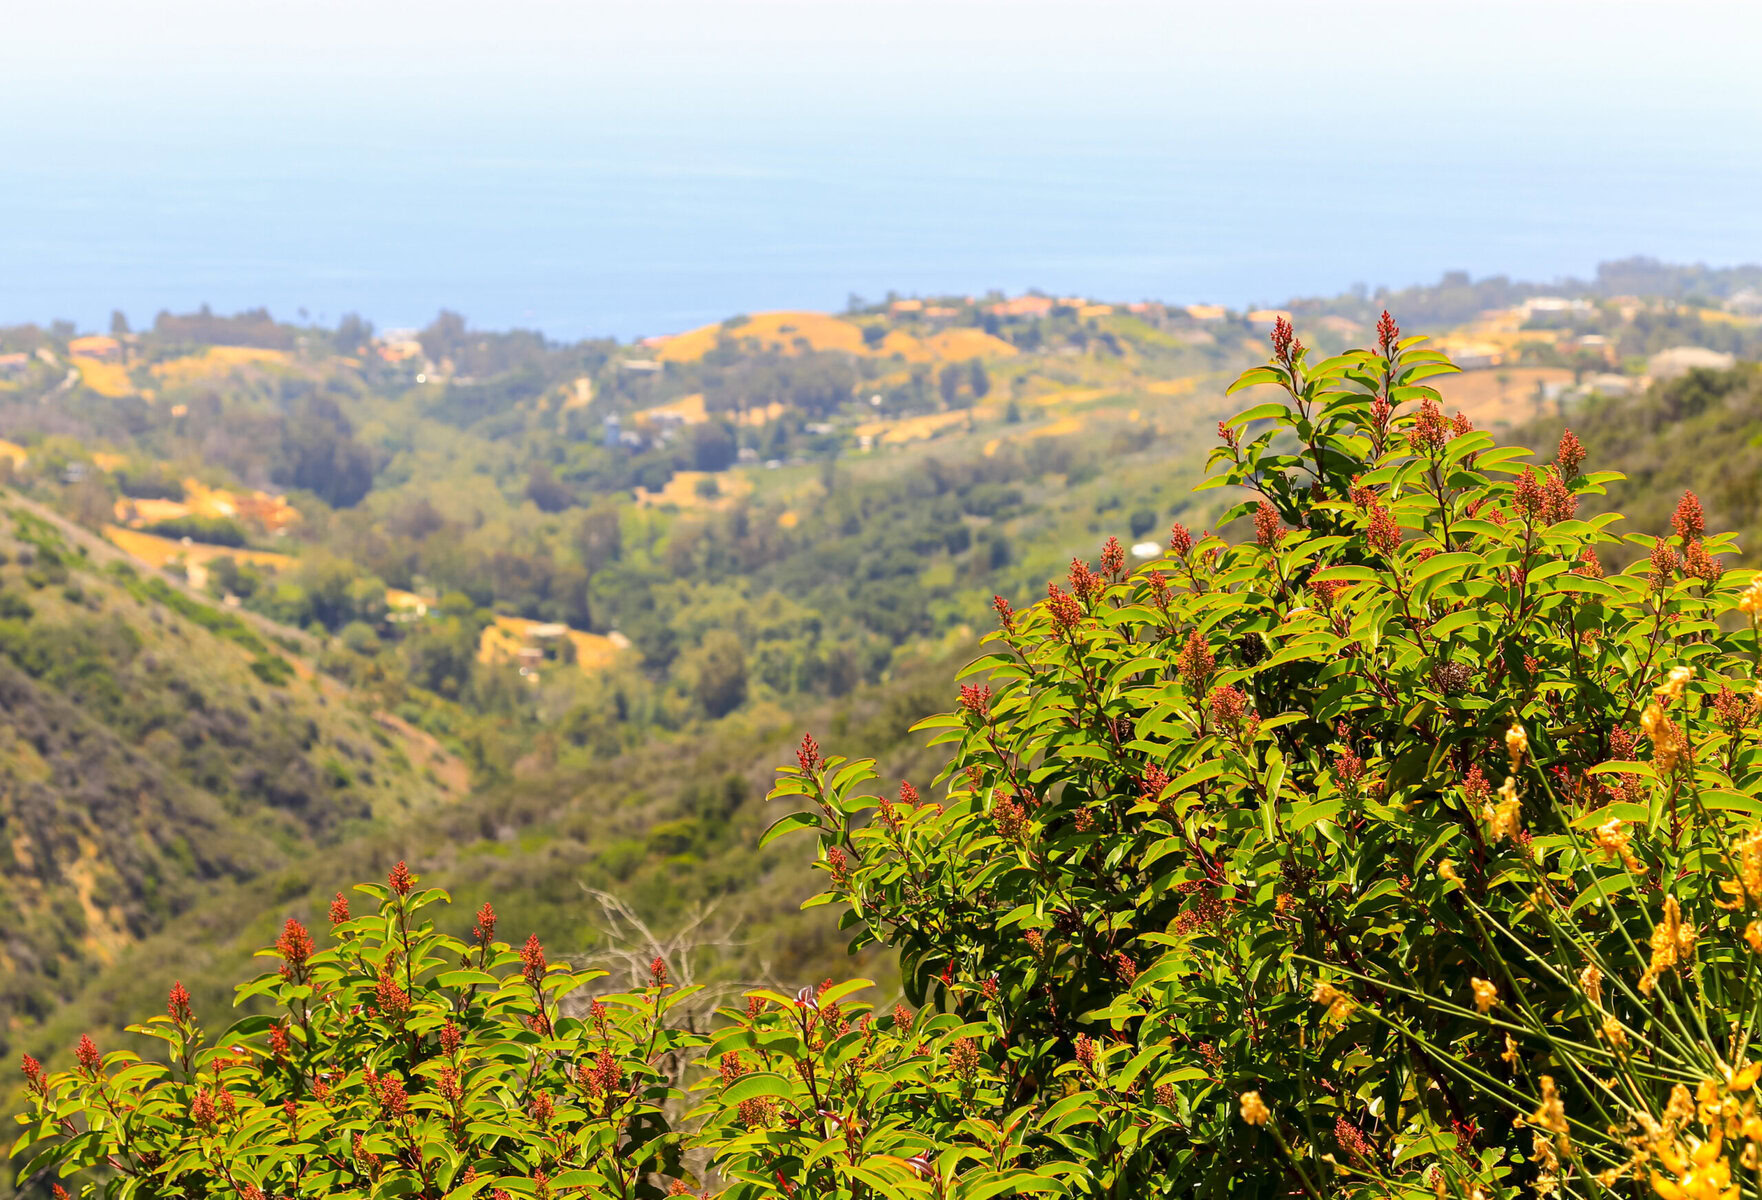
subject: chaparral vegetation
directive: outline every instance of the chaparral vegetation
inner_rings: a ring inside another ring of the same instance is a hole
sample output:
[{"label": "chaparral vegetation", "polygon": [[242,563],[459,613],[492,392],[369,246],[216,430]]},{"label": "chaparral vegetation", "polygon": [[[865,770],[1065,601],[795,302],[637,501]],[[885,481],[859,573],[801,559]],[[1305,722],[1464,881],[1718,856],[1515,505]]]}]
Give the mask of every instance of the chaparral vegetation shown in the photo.
[{"label": "chaparral vegetation", "polygon": [[1221,424],[1205,487],[1239,489],[1253,536],[1237,543],[1176,525],[1162,555],[1133,567],[1115,540],[1019,612],[1000,598],[985,655],[962,672],[955,711],[919,722],[942,765],[934,778],[885,782],[862,750],[805,738],[771,794],[779,817],[763,839],[808,849],[853,950],[898,962],[903,1000],[859,980],[745,991],[711,1012],[664,958],[630,978],[550,960],[537,936],[502,939],[492,905],[464,918],[405,866],[334,901],[325,930],[288,919],[261,975],[237,987],[237,1014],[201,1010],[174,984],[165,1010],[122,1032],[92,1031],[63,1071],[23,1059],[28,1105],[16,1151],[27,1185],[62,1195],[278,1198],[724,1195],[730,1197],[1250,1196],[1719,1198],[1762,1195],[1757,1026],[1762,1009],[1762,587],[1686,493],[1666,528],[1632,532],[1596,501],[1613,482],[1568,430],[1544,455],[1505,445],[1444,409],[1430,381],[1456,368],[1383,314],[1372,348],[1321,358],[1280,318],[1269,359],[1233,385],[1267,398]]}]

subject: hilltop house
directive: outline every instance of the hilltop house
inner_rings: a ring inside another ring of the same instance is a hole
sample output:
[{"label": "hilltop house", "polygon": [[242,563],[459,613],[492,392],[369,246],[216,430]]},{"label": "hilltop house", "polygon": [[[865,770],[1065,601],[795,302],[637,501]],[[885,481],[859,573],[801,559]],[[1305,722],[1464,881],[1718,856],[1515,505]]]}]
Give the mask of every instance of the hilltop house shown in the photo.
[{"label": "hilltop house", "polygon": [[69,355],[96,359],[107,362],[120,360],[122,352],[121,343],[114,337],[99,335],[72,338],[68,344]]}]

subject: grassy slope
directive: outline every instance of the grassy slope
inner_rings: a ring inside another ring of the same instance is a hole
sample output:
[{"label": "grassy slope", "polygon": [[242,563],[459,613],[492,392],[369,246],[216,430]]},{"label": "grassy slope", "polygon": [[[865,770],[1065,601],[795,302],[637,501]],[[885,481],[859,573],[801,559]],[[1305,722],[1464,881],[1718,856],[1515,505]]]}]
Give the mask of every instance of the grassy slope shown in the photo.
[{"label": "grassy slope", "polygon": [[199,602],[165,580],[130,573],[107,548],[8,493],[0,501],[0,795],[0,925],[0,1050],[42,1049],[34,1024],[60,1011],[134,943],[211,905],[215,890],[252,881],[355,837],[359,832],[434,806],[459,782],[452,759],[424,738],[374,720],[255,623]]}]

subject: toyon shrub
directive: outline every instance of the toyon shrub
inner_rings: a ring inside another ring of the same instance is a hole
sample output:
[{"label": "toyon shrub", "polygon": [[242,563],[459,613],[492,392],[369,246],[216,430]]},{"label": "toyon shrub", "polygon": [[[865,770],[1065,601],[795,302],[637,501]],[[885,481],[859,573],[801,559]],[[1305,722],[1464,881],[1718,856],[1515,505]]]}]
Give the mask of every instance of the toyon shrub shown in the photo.
[{"label": "toyon shrub", "polygon": [[1116,541],[1022,612],[1000,599],[987,654],[965,670],[955,711],[919,723],[950,755],[930,799],[908,784],[883,790],[872,760],[829,757],[807,736],[771,796],[790,807],[765,838],[813,831],[826,889],[856,947],[897,952],[909,1001],[881,1014],[856,998],[865,981],[750,994],[707,1035],[670,1028],[667,982],[563,1010],[564,997],[594,980],[496,942],[488,910],[470,938],[450,938],[414,916],[441,896],[396,871],[370,918],[338,911],[325,949],[291,921],[277,947],[280,969],[240,989],[278,1007],[208,1040],[177,989],[166,1014],[133,1029],[166,1043],[156,1062],[81,1041],[72,1070],[50,1074],[28,1059],[23,1175],[100,1194],[190,1196],[634,1196],[711,1190],[730,1197],[1250,1196],[1381,1197],[1649,1196],[1717,1200],[1762,1194],[1757,1028],[1762,1012],[1762,581],[1719,564],[1734,548],[1686,494],[1668,531],[1627,532],[1615,514],[1577,520],[1579,499],[1606,486],[1570,433],[1544,462],[1446,415],[1427,379],[1455,369],[1383,316],[1375,347],[1316,362],[1283,320],[1269,362],[1236,381],[1275,395],[1222,424],[1205,486],[1241,489],[1247,541],[1174,528],[1165,557],[1131,572]]},{"label": "toyon shrub", "polygon": [[29,1056],[23,1062],[30,1105],[15,1155],[27,1156],[23,1178],[86,1183],[80,1194],[153,1197],[277,1197],[641,1195],[649,1176],[676,1168],[681,1147],[664,1114],[677,1096],[666,1063],[702,1039],[669,1027],[665,1013],[688,990],[668,988],[660,971],[646,990],[597,997],[577,1015],[564,1015],[572,994],[604,975],[550,963],[535,936],[518,949],[495,939],[495,913],[486,903],[467,939],[440,933],[427,915],[447,894],[419,887],[401,862],[384,885],[357,885],[376,907],[357,917],[340,893],[331,906],[325,945],[290,917],[269,956],[277,968],[238,988],[239,999],[267,998],[276,1011],[239,1020],[216,1036],[206,1032],[181,984],[172,987],[166,1012],[128,1030],[161,1044],[157,1060],[80,1041],[73,1070],[49,1074]]}]

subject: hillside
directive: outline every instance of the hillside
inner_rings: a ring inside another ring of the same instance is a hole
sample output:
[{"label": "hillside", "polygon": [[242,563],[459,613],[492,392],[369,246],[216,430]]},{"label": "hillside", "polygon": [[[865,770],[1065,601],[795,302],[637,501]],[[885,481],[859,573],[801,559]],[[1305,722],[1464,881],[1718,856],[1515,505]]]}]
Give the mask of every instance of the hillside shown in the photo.
[{"label": "hillside", "polygon": [[323,682],[301,655],[302,645],[193,598],[177,585],[136,571],[118,554],[10,495],[0,502],[0,850],[6,857],[0,880],[0,1046],[10,1053],[33,1024],[55,1012],[132,945],[212,900],[212,886],[251,880],[349,840],[366,828],[436,806],[461,786],[454,758],[428,739]]}]

